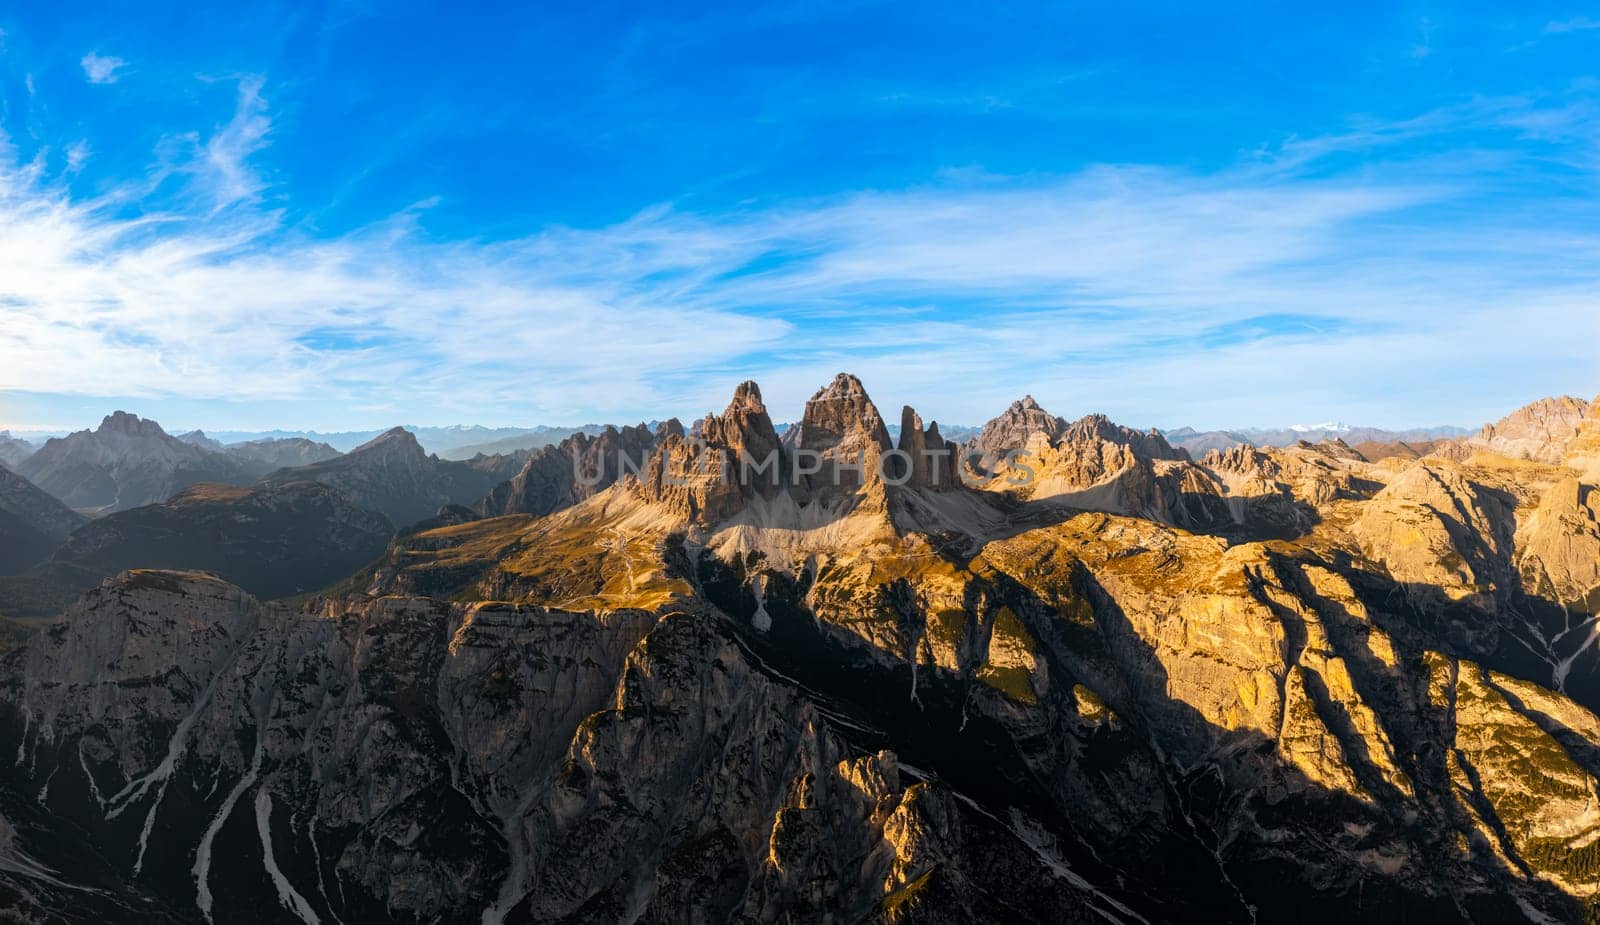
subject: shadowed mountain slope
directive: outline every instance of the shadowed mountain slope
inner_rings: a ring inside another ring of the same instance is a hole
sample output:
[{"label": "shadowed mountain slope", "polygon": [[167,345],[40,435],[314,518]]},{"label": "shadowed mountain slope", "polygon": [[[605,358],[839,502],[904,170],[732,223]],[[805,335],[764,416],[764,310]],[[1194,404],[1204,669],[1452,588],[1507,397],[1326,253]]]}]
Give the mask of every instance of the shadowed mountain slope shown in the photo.
[{"label": "shadowed mountain slope", "polygon": [[523,460],[518,456],[479,457],[469,461],[445,461],[426,453],[411,432],[396,427],[344,455],[309,465],[280,470],[261,480],[263,485],[280,486],[297,481],[317,482],[335,488],[360,507],[383,514],[401,528],[428,517],[446,505],[471,505],[519,469]]}]

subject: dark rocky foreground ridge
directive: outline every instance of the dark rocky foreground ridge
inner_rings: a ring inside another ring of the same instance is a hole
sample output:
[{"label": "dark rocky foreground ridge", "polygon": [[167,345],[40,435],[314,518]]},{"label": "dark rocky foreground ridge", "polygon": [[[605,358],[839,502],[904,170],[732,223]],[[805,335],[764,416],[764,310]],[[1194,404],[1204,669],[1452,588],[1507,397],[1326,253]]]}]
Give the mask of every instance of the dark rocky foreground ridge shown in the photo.
[{"label": "dark rocky foreground ridge", "polygon": [[[460,510],[400,536],[378,563],[307,603],[266,603],[202,572],[130,570],[100,584],[0,668],[0,811],[0,904],[25,921],[564,921],[981,922],[1588,921],[1600,896],[1600,683],[1591,630],[1600,592],[1600,402],[1542,402],[1430,455],[1370,460],[1342,443],[1191,454],[1094,416],[1068,423],[1023,400],[959,448],[905,408],[895,446],[860,382],[843,376],[815,395],[795,436],[780,441],[753,383],[697,426],[585,439],[473,512]],[[855,452],[948,449],[974,485],[928,466],[893,480],[848,468]],[[560,480],[593,464],[598,439],[640,454],[641,469],[580,492]],[[741,482],[717,464],[781,447],[776,482]],[[366,466],[356,487],[380,489],[382,466]],[[802,473],[800,450],[822,462]]]}]

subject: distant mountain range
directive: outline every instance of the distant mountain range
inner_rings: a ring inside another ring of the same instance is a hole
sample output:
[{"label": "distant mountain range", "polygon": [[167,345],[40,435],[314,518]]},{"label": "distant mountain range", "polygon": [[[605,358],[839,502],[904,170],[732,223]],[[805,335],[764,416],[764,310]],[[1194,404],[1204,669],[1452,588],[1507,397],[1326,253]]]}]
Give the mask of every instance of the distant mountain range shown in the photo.
[{"label": "distant mountain range", "polygon": [[[1174,444],[1198,453],[1245,443],[1258,446],[1288,446],[1301,439],[1312,441],[1341,438],[1349,442],[1413,442],[1460,437],[1473,432],[1472,428],[1446,425],[1396,430],[1331,423],[1279,427],[1200,430],[1187,426],[1161,432]],[[425,451],[449,460],[465,460],[477,455],[493,455],[553,446],[578,432],[597,437],[608,425],[593,423],[575,426],[490,427],[479,425],[420,426],[400,425],[415,436]],[[336,452],[347,452],[385,433],[384,429],[328,432],[277,429],[265,431],[226,430],[194,431],[179,437],[186,440],[195,435],[203,439],[191,441],[215,450],[248,443],[271,444],[294,441],[323,446]],[[0,430],[0,463],[15,468],[20,461],[38,450],[42,443]],[[949,440],[963,441],[978,433],[979,426],[940,423],[941,430]],[[775,421],[774,430],[782,436],[793,424]],[[890,436],[898,440],[900,424],[885,423]],[[652,420],[645,423],[653,431],[660,422]]]},{"label": "distant mountain range", "polygon": [[167,499],[188,486],[203,482],[246,484],[258,476],[243,460],[171,437],[157,423],[120,411],[106,417],[98,428],[48,440],[41,449],[19,462],[17,472],[71,507],[87,513],[109,513]]},{"label": "distant mountain range", "polygon": [[434,515],[440,508],[452,505],[470,505],[520,470],[527,452],[490,456],[478,456],[466,461],[444,460],[427,453],[413,434],[398,426],[341,456],[305,466],[280,470],[262,481],[263,486],[280,486],[309,480],[335,488],[360,507],[381,513],[401,528]]},{"label": "distant mountain range", "polygon": [[197,484],[282,486],[296,482],[316,482],[333,486],[361,507],[385,515],[401,528],[434,514],[441,505],[472,504],[519,469],[528,450],[490,456],[474,452],[467,461],[443,460],[426,452],[413,434],[400,428],[391,429],[344,454],[329,444],[294,436],[225,443],[198,430],[174,438],[156,422],[120,411],[106,417],[98,428],[52,439],[17,463],[15,472],[33,485],[85,515],[100,516],[165,502]]},{"label": "distant mountain range", "polygon": [[38,450],[38,446],[30,441],[16,437],[5,431],[0,431],[0,464],[13,469],[29,456]]},{"label": "distant mountain range", "polygon": [[[447,459],[468,459],[480,453],[490,455],[554,444],[577,432],[598,433],[604,425],[589,424],[578,426],[490,427],[479,425],[424,426],[399,425],[414,435],[425,451]],[[217,430],[207,432],[211,438],[227,445],[250,441],[302,439],[327,445],[341,452],[348,452],[384,434],[389,429],[329,432],[275,429],[267,431]]]},{"label": "distant mountain range", "polygon": [[1399,430],[1326,423],[1313,425],[1293,425],[1282,428],[1253,428],[1200,431],[1190,427],[1182,427],[1161,432],[1169,442],[1196,455],[1237,445],[1249,445],[1261,447],[1290,447],[1302,440],[1313,443],[1329,440],[1342,440],[1351,445],[1360,443],[1383,444],[1402,442],[1415,443],[1460,438],[1474,432],[1472,428],[1447,425]]},{"label": "distant mountain range", "polygon": [[261,475],[283,468],[308,465],[337,457],[341,453],[328,444],[315,442],[304,438],[286,438],[260,439],[226,444],[210,438],[201,431],[192,431],[177,438],[182,441],[213,452],[232,456],[245,465],[248,470]]},{"label": "distant mountain range", "polygon": [[444,459],[455,460],[467,460],[479,455],[507,454],[525,450],[534,450],[555,445],[577,434],[595,436],[606,430],[606,425],[590,424],[575,428],[539,426],[496,439],[440,449],[431,445],[418,434],[418,440],[423,446]]}]

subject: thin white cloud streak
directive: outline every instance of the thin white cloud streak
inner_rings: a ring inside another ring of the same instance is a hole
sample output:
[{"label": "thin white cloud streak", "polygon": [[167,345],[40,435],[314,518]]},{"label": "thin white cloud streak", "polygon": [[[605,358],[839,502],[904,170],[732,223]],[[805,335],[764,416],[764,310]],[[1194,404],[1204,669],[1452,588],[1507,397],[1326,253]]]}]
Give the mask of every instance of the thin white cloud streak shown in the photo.
[{"label": "thin white cloud streak", "polygon": [[1594,30],[1600,29],[1600,20],[1584,16],[1579,16],[1567,20],[1549,22],[1545,27],[1545,33],[1567,33]]},{"label": "thin white cloud streak", "polygon": [[[263,201],[268,183],[250,162],[273,132],[260,81],[242,81],[235,117],[152,177],[79,201],[36,162],[0,167],[0,389],[85,395],[288,401],[310,399],[460,412],[463,418],[536,421],[689,413],[720,406],[739,377],[758,377],[778,417],[793,417],[812,390],[841,367],[859,372],[890,413],[895,399],[945,421],[976,422],[1028,389],[1064,414],[1106,409],[1143,425],[1280,423],[1291,417],[1349,417],[1382,425],[1506,409],[1533,394],[1486,394],[1485,376],[1509,389],[1582,379],[1597,346],[1596,235],[1482,221],[1446,230],[1406,220],[1410,210],[1450,204],[1469,194],[1472,177],[1380,163],[1354,176],[1308,178],[1298,169],[1327,154],[1450,129],[1462,113],[1285,146],[1283,155],[1206,177],[1149,167],[1104,167],[1026,185],[997,181],[845,196],[828,202],[722,215],[695,215],[657,206],[613,227],[552,230],[509,242],[436,241],[417,230],[417,209],[344,238],[317,241],[293,234]],[[192,202],[132,219],[123,216],[171,172],[189,177]],[[1435,413],[1398,407],[1386,383],[1398,383]],[[1264,316],[1276,320],[1260,335],[1226,330]],[[1505,125],[1518,113],[1500,101],[1487,108]],[[1463,363],[1482,372],[1465,382]]]},{"label": "thin white cloud streak", "polygon": [[86,77],[90,83],[103,85],[116,83],[120,76],[118,72],[125,67],[126,63],[123,59],[113,56],[102,56],[95,52],[90,52],[83,57],[80,62]]},{"label": "thin white cloud streak", "polygon": [[255,199],[264,187],[263,180],[248,166],[248,158],[266,146],[271,123],[267,113],[267,101],[262,97],[263,79],[253,76],[240,81],[237,107],[234,117],[205,143],[199,175],[207,187],[217,209]]}]

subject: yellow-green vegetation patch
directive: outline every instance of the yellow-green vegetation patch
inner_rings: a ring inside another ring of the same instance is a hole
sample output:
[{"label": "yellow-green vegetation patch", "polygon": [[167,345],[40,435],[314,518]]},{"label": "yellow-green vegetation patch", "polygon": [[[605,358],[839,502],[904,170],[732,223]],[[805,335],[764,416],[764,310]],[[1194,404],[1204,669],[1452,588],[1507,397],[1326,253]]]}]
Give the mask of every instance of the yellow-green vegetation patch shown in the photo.
[{"label": "yellow-green vegetation patch", "polygon": [[515,601],[571,610],[656,609],[693,592],[687,581],[669,576],[661,537],[648,533],[629,534],[592,523],[554,525],[519,516],[444,528],[431,534],[447,534],[460,542],[439,565],[478,562],[490,567],[484,581],[508,588]]},{"label": "yellow-green vegetation patch", "polygon": [[925,890],[932,875],[938,869],[936,864],[902,887],[888,895],[882,902],[882,910],[888,916],[893,917],[899,914]]},{"label": "yellow-green vegetation patch", "polygon": [[976,674],[977,680],[998,691],[1012,701],[1031,706],[1039,702],[1032,683],[1031,672],[1026,669],[1014,667],[997,667],[985,664]]},{"label": "yellow-green vegetation patch", "polygon": [[1103,722],[1114,718],[1114,713],[1099,695],[1082,683],[1073,685],[1072,692],[1079,714],[1082,718],[1095,722]]},{"label": "yellow-green vegetation patch", "polygon": [[966,638],[969,622],[969,615],[965,610],[946,609],[936,611],[928,616],[925,630],[934,641],[956,649]]},{"label": "yellow-green vegetation patch", "polygon": [[1038,703],[1038,692],[1035,688],[1034,679],[1039,652],[1036,640],[1010,607],[1002,607],[995,613],[986,663],[977,673],[977,678],[1017,702],[1032,705]]},{"label": "yellow-green vegetation patch", "polygon": [[1600,879],[1600,839],[1574,849],[1569,839],[1541,837],[1536,837],[1527,840],[1520,850],[1523,860],[1536,870],[1548,874],[1553,874],[1570,883],[1593,883]]}]

